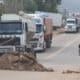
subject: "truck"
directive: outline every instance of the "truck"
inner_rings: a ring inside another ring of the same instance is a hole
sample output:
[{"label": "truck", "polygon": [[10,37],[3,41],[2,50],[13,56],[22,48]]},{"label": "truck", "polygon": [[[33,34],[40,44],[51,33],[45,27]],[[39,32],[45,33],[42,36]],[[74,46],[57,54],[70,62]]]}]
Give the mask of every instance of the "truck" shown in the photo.
[{"label": "truck", "polygon": [[62,14],[58,13],[45,12],[35,11],[36,14],[40,14],[45,15],[51,18],[52,18],[52,22],[53,30],[55,30],[59,28],[62,28],[63,18]]},{"label": "truck", "polygon": [[65,32],[78,32],[79,30],[80,25],[79,20],[78,18],[67,18],[66,20],[66,24],[64,28]]},{"label": "truck", "polygon": [[9,52],[7,53],[14,52],[29,52],[27,51],[32,50],[32,45],[30,44],[29,43],[33,36],[34,36],[35,32],[35,26],[32,21],[26,18],[21,16],[22,15],[14,14],[4,14],[1,16],[0,27],[0,53],[5,53]]},{"label": "truck", "polygon": [[51,18],[41,14],[37,14],[33,13],[34,14],[29,14],[22,12],[22,17],[23,15],[26,19],[28,16],[28,18],[32,20],[32,21],[35,25],[36,29],[35,34],[30,42],[32,45],[33,43],[34,51],[44,51],[47,49],[45,48],[50,48],[51,46],[52,40],[52,38],[53,34],[52,36],[53,31],[52,26],[52,19]]},{"label": "truck", "polygon": [[50,48],[51,47],[52,39],[53,34],[52,36],[53,31],[52,26],[52,19],[49,17],[41,17],[41,15],[37,15],[36,17],[35,15],[32,19],[33,23],[34,22],[36,26],[36,32],[32,40],[33,44],[35,40],[35,45],[36,43],[34,50],[37,51],[44,51],[47,49],[45,48]]}]

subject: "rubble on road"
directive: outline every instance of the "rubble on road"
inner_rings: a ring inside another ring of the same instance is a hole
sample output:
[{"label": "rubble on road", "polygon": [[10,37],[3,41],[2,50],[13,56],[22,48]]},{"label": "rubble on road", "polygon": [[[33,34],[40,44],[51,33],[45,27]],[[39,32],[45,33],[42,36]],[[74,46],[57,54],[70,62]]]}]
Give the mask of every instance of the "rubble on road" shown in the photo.
[{"label": "rubble on road", "polygon": [[3,54],[0,54],[0,69],[5,70],[13,70],[26,71],[54,71],[52,69],[48,69],[44,67],[36,61],[36,60],[32,54],[22,53],[7,53]]},{"label": "rubble on road", "polygon": [[76,71],[68,70],[66,71],[61,72],[64,74],[76,73],[74,74],[80,74],[80,71]]}]

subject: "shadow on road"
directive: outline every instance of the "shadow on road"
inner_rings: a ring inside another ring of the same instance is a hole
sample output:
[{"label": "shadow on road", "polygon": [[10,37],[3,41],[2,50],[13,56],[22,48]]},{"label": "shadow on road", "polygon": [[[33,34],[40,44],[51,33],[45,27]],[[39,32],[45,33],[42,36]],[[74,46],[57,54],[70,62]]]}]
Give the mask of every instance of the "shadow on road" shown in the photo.
[{"label": "shadow on road", "polygon": [[63,47],[57,46],[53,46],[55,47],[47,48],[45,52],[41,51],[37,51],[37,54],[51,54],[56,52],[62,48]]},{"label": "shadow on road", "polygon": [[54,53],[61,49],[63,47],[57,46],[53,46],[55,47],[50,47],[52,48],[47,49],[47,53]]}]

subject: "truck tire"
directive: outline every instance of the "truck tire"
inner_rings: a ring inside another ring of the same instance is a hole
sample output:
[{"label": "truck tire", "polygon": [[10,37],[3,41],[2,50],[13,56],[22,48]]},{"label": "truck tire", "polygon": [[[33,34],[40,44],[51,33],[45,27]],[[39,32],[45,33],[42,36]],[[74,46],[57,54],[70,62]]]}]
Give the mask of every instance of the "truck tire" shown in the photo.
[{"label": "truck tire", "polygon": [[51,41],[48,41],[46,44],[47,48],[50,48],[51,46]]},{"label": "truck tire", "polygon": [[77,27],[76,32],[79,32],[79,28],[78,29]]},{"label": "truck tire", "polygon": [[47,51],[46,50],[46,42],[44,42],[43,48],[43,52]]},{"label": "truck tire", "polygon": [[35,59],[37,58],[37,57],[36,50],[35,52],[32,48],[31,51],[31,52]]}]

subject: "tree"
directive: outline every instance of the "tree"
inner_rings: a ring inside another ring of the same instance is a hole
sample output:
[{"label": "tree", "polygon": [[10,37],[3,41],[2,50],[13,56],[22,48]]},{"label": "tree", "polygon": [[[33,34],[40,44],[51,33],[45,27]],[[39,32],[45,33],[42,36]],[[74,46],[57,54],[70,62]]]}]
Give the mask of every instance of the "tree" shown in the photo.
[{"label": "tree", "polygon": [[18,10],[19,12],[22,8],[22,0],[4,0],[5,6],[5,12],[8,13],[18,13]]},{"label": "tree", "polygon": [[[5,9],[4,2],[0,2],[0,16],[4,13],[5,13]],[[2,17],[0,17],[0,18],[1,18]]]},{"label": "tree", "polygon": [[61,0],[57,0],[57,4],[60,5],[61,4]]},{"label": "tree", "polygon": [[41,11],[56,12],[57,12],[57,7],[60,3],[61,5],[61,0],[34,0],[36,3],[38,7],[38,10]]},{"label": "tree", "polygon": [[32,0],[24,0],[23,4],[24,10],[24,11],[31,12],[35,12],[33,11],[37,10],[37,4]]},{"label": "tree", "polygon": [[6,7],[6,13],[16,13],[20,11],[21,10],[23,10],[27,12],[33,12],[37,10],[40,11],[44,11],[53,12],[57,12],[57,7],[61,2],[61,0],[4,0]]}]

